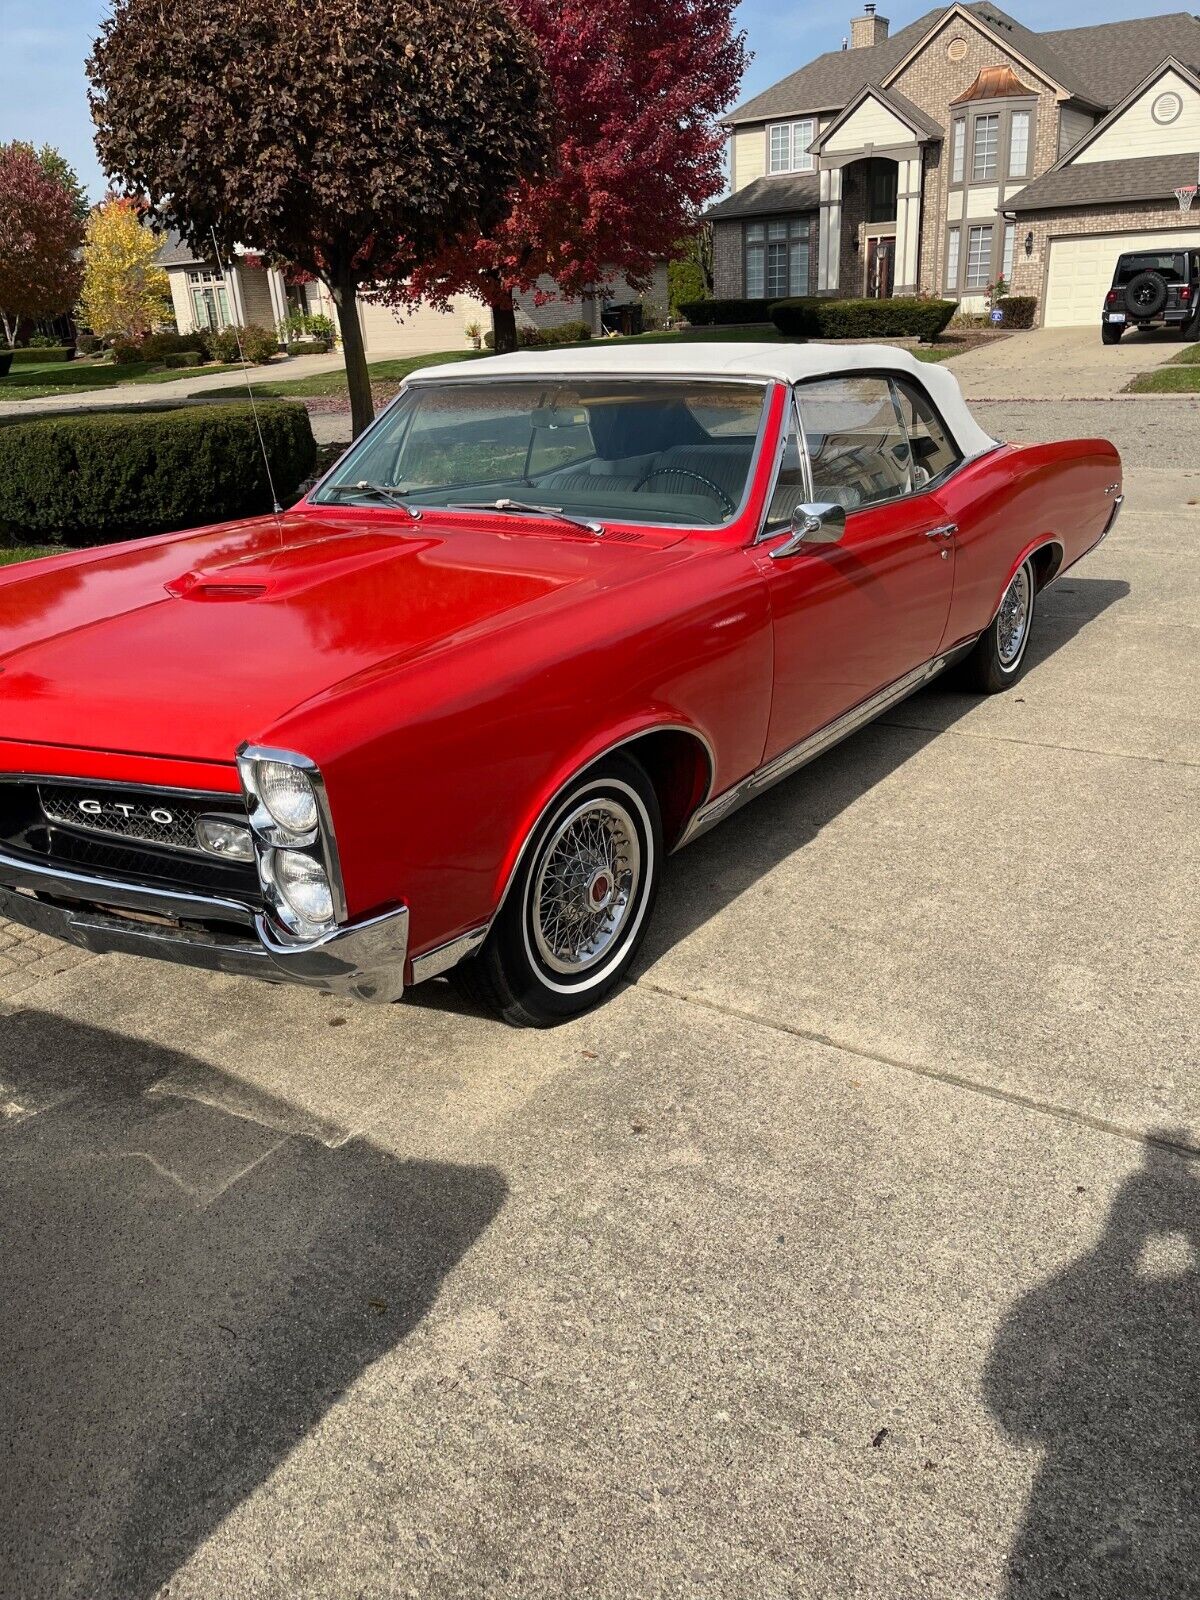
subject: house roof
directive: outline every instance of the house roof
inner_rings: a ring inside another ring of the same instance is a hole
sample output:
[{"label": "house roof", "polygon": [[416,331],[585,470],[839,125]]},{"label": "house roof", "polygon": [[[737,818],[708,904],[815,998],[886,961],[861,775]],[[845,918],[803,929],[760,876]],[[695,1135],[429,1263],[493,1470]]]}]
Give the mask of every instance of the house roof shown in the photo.
[{"label": "house roof", "polygon": [[184,266],[197,264],[200,260],[194,251],[182,239],[178,232],[172,230],[166,236],[157,254],[157,262],[161,267]]},{"label": "house roof", "polygon": [[819,209],[819,176],[814,173],[783,175],[759,178],[709,208],[705,214],[706,220],[725,220]]},{"label": "house roof", "polygon": [[854,113],[865,100],[872,98],[887,107],[920,137],[927,139],[941,139],[945,131],[935,120],[895,89],[885,89],[876,84],[868,84],[859,92],[810,145],[811,149],[819,152],[827,141]]},{"label": "house roof", "polygon": [[[1103,110],[1117,103],[1138,80],[1169,53],[1188,63],[1200,64],[1200,20],[1186,12],[1037,34],[986,0],[976,0],[960,9],[1071,96]],[[838,110],[870,83],[886,83],[889,75],[955,7],[938,7],[878,45],[826,53],[736,108],[725,120],[729,126],[811,111]]]},{"label": "house roof", "polygon": [[1019,213],[1096,206],[1142,201],[1172,201],[1174,188],[1196,183],[1198,156],[1193,152],[1158,156],[1079,163],[1053,168],[1032,182],[1005,204],[1004,210]]},{"label": "house roof", "polygon": [[1029,96],[1036,92],[1022,83],[1010,67],[1003,65],[983,68],[971,86],[961,95],[950,102],[953,107],[974,101]]}]

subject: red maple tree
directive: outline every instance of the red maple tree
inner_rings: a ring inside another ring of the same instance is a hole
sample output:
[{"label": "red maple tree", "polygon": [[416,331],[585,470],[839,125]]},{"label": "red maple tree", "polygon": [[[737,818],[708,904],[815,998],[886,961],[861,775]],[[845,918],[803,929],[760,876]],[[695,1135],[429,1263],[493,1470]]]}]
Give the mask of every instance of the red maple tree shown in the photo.
[{"label": "red maple tree", "polygon": [[620,271],[637,287],[645,286],[656,262],[668,256],[696,225],[700,208],[724,188],[724,133],[715,120],[734,98],[748,59],[742,33],[733,30],[733,0],[613,0],[601,7],[592,0],[508,0],[538,42],[553,100],[556,159],[549,177],[519,183],[509,218],[487,237],[463,240],[416,270],[406,284],[385,296],[399,306],[428,299],[444,307],[454,293],[474,292],[492,309],[495,349],[516,348],[514,293],[537,288],[539,278],[551,277],[564,295],[594,292]]},{"label": "red maple tree", "polygon": [[8,346],[15,345],[23,321],[57,316],[73,307],[82,281],[81,251],[84,233],[75,198],[62,183],[53,178],[30,146],[17,142],[0,147],[0,320]]}]

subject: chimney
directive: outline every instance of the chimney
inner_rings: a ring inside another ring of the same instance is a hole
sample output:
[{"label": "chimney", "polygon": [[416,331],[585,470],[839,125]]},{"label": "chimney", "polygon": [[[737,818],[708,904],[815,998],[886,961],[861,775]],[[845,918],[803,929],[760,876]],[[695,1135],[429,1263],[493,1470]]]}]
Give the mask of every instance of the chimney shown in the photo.
[{"label": "chimney", "polygon": [[873,0],[867,0],[864,9],[864,15],[851,18],[851,49],[875,46],[883,42],[888,38],[889,20],[876,14],[876,6]]}]

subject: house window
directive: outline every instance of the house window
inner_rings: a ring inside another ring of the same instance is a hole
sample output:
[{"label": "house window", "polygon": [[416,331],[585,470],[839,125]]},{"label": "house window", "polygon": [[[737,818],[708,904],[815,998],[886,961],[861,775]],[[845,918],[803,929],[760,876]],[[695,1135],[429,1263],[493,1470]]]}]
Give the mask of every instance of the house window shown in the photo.
[{"label": "house window", "polygon": [[774,299],[807,293],[809,285],[810,221],[809,217],[794,217],[747,224],[745,228],[745,297]]},{"label": "house window", "polygon": [[868,165],[866,205],[866,221],[870,223],[894,221],[897,215],[898,163],[884,158],[870,160]]},{"label": "house window", "polygon": [[190,284],[213,284],[223,282],[223,276],[220,270],[212,268],[201,268],[197,269],[188,269],[187,277]]},{"label": "house window", "polygon": [[797,172],[810,172],[814,170],[814,159],[808,148],[815,135],[815,123],[813,119],[805,119],[796,122],[771,125],[768,130],[768,173],[773,174]]},{"label": "house window", "polygon": [[1002,276],[1011,287],[1012,274],[1014,262],[1015,242],[1015,224],[1010,222],[1005,225],[1002,266]]},{"label": "house window", "polygon": [[217,331],[232,325],[227,289],[218,283],[214,286],[192,287],[190,291],[194,318],[197,331]]},{"label": "house window", "polygon": [[949,230],[947,259],[946,288],[947,292],[952,295],[957,293],[959,274],[960,246],[960,229],[956,227]]},{"label": "house window", "polygon": [[1026,177],[1028,170],[1030,115],[1029,111],[1014,111],[1011,116],[1009,171],[1009,177]]},{"label": "house window", "polygon": [[965,137],[966,125],[965,120],[960,119],[955,121],[953,128],[953,148],[951,182],[957,184],[963,183],[964,175],[965,147]]},{"label": "house window", "polygon": [[999,114],[990,114],[976,118],[974,128],[973,165],[973,181],[994,180],[997,175],[997,163],[999,124]]},{"label": "house window", "polygon": [[993,227],[989,224],[969,227],[965,285],[967,292],[984,291],[990,279],[993,235]]}]

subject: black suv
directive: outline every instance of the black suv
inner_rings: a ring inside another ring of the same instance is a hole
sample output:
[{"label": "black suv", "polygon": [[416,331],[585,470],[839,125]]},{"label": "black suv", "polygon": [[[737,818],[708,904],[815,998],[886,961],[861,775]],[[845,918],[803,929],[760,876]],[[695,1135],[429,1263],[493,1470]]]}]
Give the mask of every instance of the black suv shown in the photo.
[{"label": "black suv", "polygon": [[1127,252],[1119,257],[1102,313],[1102,341],[1107,344],[1116,344],[1127,327],[1179,327],[1185,340],[1200,341],[1200,248]]}]

